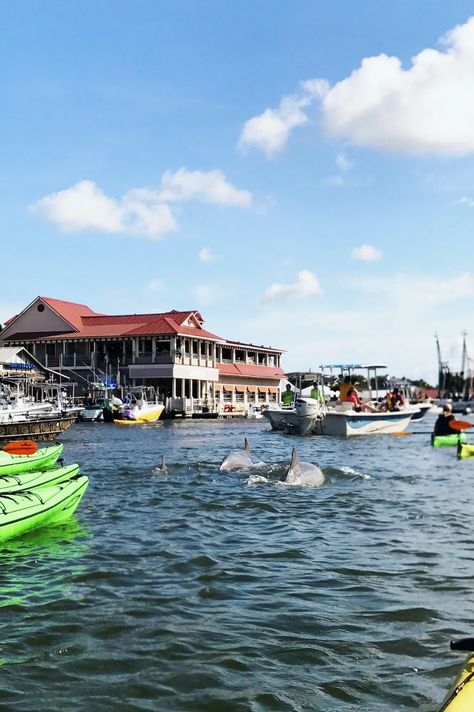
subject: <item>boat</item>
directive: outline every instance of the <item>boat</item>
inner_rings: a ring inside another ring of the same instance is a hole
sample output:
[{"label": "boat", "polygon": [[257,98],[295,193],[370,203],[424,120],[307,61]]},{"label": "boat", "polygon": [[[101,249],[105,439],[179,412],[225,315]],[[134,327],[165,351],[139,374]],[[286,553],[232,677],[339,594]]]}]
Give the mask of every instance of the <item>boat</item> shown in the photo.
[{"label": "boat", "polygon": [[15,440],[33,439],[38,442],[56,440],[58,436],[62,433],[76,422],[76,415],[69,414],[46,417],[27,418],[22,421],[4,423],[0,423],[0,442]]},{"label": "boat", "polygon": [[463,431],[458,433],[452,433],[445,435],[432,435],[432,445],[436,447],[452,446],[456,446],[460,444],[466,443],[466,435]]},{"label": "boat", "polygon": [[[113,413],[113,423],[121,425],[144,424],[156,422],[160,417],[164,410],[164,406],[163,402],[157,400],[155,389],[151,387],[140,387],[130,389],[124,397],[124,403],[119,406],[112,402],[112,408],[117,408],[119,412]],[[110,416],[106,416],[104,411],[104,420],[110,420]]]},{"label": "boat", "polygon": [[37,470],[44,470],[49,468],[55,464],[59,458],[63,450],[63,444],[57,444],[44,448],[39,448],[34,454],[28,455],[18,455],[10,454],[0,449],[0,475],[9,474],[15,474]]},{"label": "boat", "polygon": [[[271,424],[273,429],[301,435],[323,435],[345,437],[360,435],[379,434],[401,432],[405,430],[413,416],[419,412],[419,406],[405,405],[394,411],[382,410],[373,412],[365,411],[356,411],[352,403],[338,401],[336,396],[324,403],[312,398],[300,396],[295,399],[294,405],[267,409],[264,414]],[[341,380],[347,375],[351,376],[354,371],[360,369],[367,370],[367,380],[368,386],[367,399],[375,408],[380,406],[377,371],[387,367],[382,365],[344,364],[321,365],[321,374],[311,374],[312,377],[324,383],[324,372],[327,368],[331,371],[336,368],[340,371]],[[375,385],[373,391],[371,387],[373,381]]]},{"label": "boat", "polygon": [[290,406],[282,406],[281,408],[271,407],[264,410],[262,414],[270,423],[273,430],[278,430],[287,432],[292,434],[305,435],[316,433],[318,424],[327,416],[328,410],[326,406],[319,401],[311,398],[301,397],[297,397],[294,404]]},{"label": "boat", "polygon": [[24,490],[37,489],[61,483],[71,479],[79,474],[79,464],[73,464],[63,467],[58,467],[54,469],[44,470],[40,470],[23,473],[8,475],[0,475],[0,494],[19,492]]},{"label": "boat", "polygon": [[[474,709],[474,655],[471,654],[464,664],[461,672],[450,690],[438,712],[472,712]],[[451,649],[472,652],[474,648],[474,639],[468,638],[455,642],[451,642]]]},{"label": "boat", "polygon": [[0,542],[10,539],[42,526],[60,523],[68,519],[73,514],[80,502],[89,482],[87,476],[79,475],[63,483],[42,488],[27,490],[20,492],[0,495]]}]

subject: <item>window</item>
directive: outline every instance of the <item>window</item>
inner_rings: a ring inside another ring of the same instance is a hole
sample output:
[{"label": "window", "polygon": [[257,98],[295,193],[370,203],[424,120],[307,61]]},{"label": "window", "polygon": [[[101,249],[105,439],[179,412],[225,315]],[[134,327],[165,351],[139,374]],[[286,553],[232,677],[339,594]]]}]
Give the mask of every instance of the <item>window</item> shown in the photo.
[{"label": "window", "polygon": [[193,339],[192,342],[192,352],[193,356],[197,356],[198,354],[198,344],[197,340]]},{"label": "window", "polygon": [[206,350],[207,344],[206,342],[201,342],[201,347],[200,352],[202,357],[206,357],[206,353],[207,349]]},{"label": "window", "polygon": [[259,353],[258,356],[258,364],[260,365],[264,365],[265,363],[265,354],[261,353]]},{"label": "window", "polygon": [[235,353],[235,361],[244,362],[245,362],[245,352],[242,350],[236,350]]},{"label": "window", "polygon": [[46,355],[49,356],[55,356],[56,354],[56,344],[52,343],[48,343],[47,345],[46,343]]},{"label": "window", "polygon": [[222,361],[231,361],[232,359],[232,349],[230,348],[222,347]]}]

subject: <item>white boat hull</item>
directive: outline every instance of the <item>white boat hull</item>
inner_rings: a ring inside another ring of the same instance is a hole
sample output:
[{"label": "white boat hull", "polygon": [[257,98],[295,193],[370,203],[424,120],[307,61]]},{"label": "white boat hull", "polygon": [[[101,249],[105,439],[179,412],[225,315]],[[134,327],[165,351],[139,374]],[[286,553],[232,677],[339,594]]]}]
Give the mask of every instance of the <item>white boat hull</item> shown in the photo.
[{"label": "white boat hull", "polygon": [[414,411],[409,411],[389,412],[377,413],[348,411],[342,412],[334,412],[329,411],[325,419],[318,424],[315,434],[345,437],[353,436],[401,432],[405,430],[412,417]]}]

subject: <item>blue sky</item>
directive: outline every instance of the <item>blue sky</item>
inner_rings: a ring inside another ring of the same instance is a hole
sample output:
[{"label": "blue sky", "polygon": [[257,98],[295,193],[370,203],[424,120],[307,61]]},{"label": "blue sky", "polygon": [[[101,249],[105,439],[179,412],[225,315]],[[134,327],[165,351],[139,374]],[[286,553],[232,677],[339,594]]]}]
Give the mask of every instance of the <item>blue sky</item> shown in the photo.
[{"label": "blue sky", "polygon": [[284,368],[294,371],[333,361],[385,361],[393,375],[436,378],[435,331],[439,333],[444,357],[459,368],[461,331],[470,330],[474,299],[473,233],[474,223],[474,25],[472,4],[459,0],[454,4],[426,0],[389,2],[228,0],[132,3],[108,0],[68,3],[44,0],[2,4],[1,93],[0,230],[3,262],[0,322],[40,294],[83,302],[100,312],[125,313],[195,308],[202,312],[208,329],[226,337],[285,348]]}]

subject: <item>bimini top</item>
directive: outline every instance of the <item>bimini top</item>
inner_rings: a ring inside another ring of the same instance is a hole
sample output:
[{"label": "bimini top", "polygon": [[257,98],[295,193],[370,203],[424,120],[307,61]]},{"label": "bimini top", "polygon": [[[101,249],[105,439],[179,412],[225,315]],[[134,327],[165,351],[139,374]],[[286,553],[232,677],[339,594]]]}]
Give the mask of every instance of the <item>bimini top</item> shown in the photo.
[{"label": "bimini top", "polygon": [[351,370],[357,369],[384,369],[388,367],[384,365],[360,364],[345,364],[337,363],[335,364],[331,364],[321,365],[320,368],[327,369]]}]

